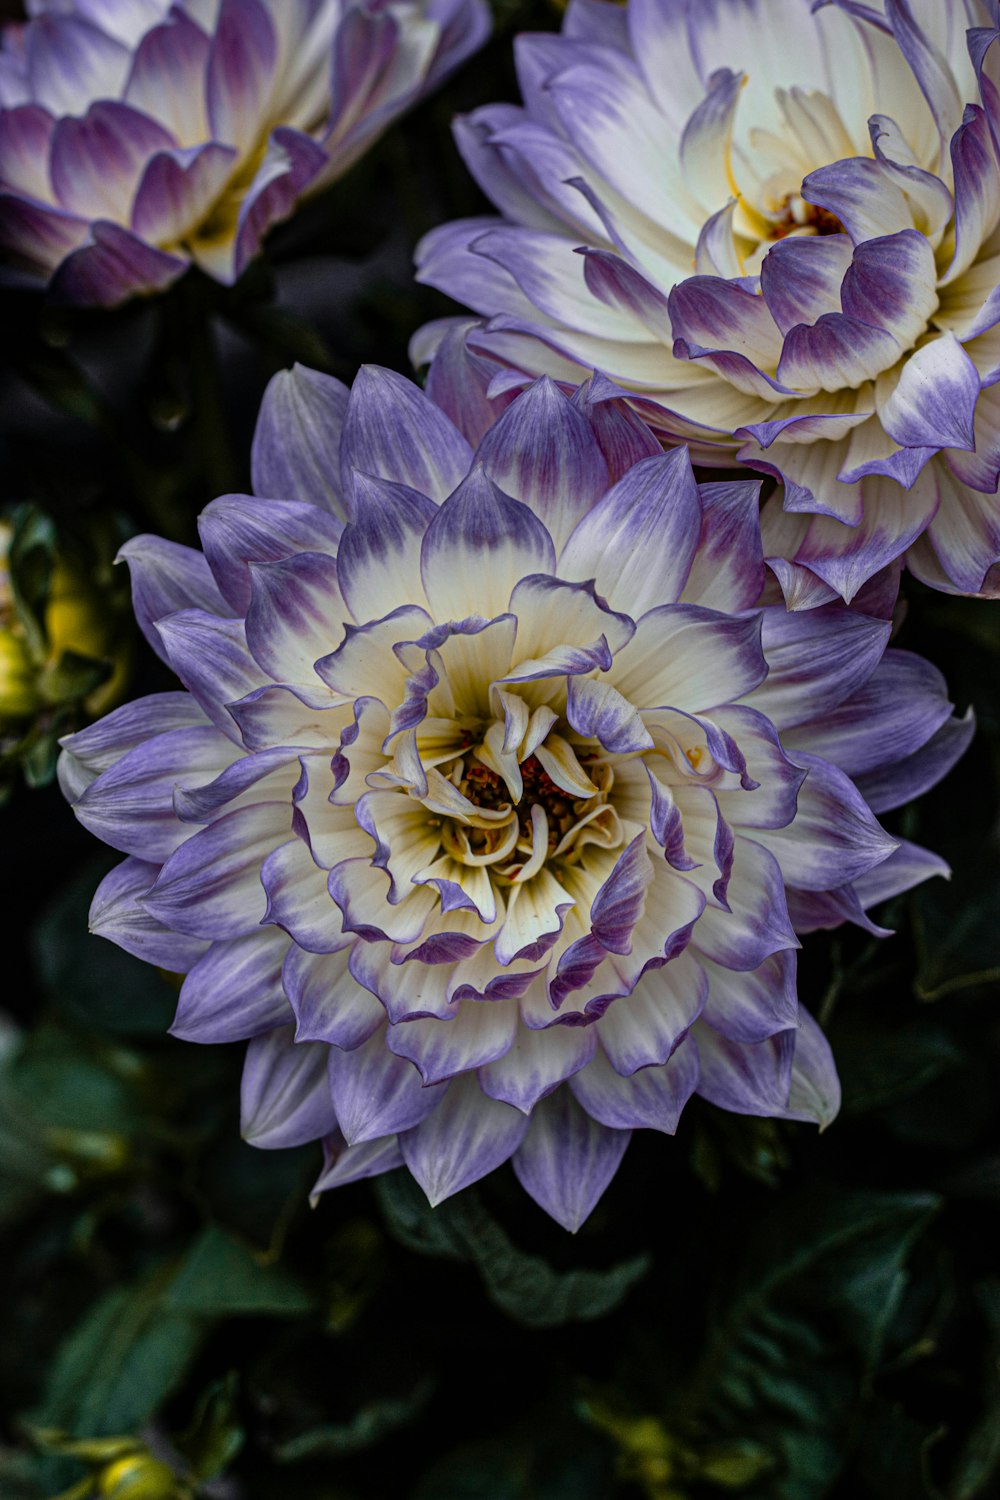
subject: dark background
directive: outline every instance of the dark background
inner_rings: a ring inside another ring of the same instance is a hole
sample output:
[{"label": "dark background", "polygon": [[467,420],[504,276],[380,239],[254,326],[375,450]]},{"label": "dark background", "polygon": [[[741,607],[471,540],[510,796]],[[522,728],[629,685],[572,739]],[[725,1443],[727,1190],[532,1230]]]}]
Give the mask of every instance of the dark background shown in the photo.
[{"label": "dark background", "polygon": [[[987,1500],[1000,1495],[1000,940],[1000,632],[991,606],[934,595],[909,582],[898,644],[924,653],[946,673],[958,709],[974,705],[981,727],[970,752],[939,789],[887,825],[942,852],[955,874],[894,903],[884,918],[898,935],[879,943],[852,929],[805,940],[799,993],[830,1031],[845,1085],[842,1117],[827,1131],[728,1116],[694,1100],[675,1138],[638,1134],[606,1196],[576,1238],[564,1234],[521,1192],[508,1167],[433,1212],[401,1173],[306,1202],[319,1151],[255,1152],[238,1139],[239,1048],[199,1048],[166,1037],[176,987],[165,977],[86,934],[86,905],[108,862],[51,786],[29,788],[10,767],[2,825],[4,1011],[0,1027],[0,1206],[6,1307],[0,1331],[0,1495],[6,1500],[98,1493],[161,1500],[198,1494],[244,1500],[669,1500],[737,1494],[756,1500]],[[125,536],[150,528],[189,541],[198,509],[220,491],[245,489],[255,410],[270,374],[297,359],[349,379],[363,360],[407,371],[407,338],[423,321],[453,309],[411,279],[411,248],[425,229],[485,208],[450,143],[450,116],[482,102],[517,98],[509,56],[512,32],[558,25],[550,0],[506,0],[493,43],[332,190],[271,237],[268,257],[228,294],[192,276],[165,297],[104,314],[54,310],[27,279],[8,274],[0,289],[5,352],[0,417],[4,503],[31,502],[52,521],[54,542],[99,584],[120,645],[131,628],[111,557]],[[134,640],[131,696],[168,685],[162,667]]]}]

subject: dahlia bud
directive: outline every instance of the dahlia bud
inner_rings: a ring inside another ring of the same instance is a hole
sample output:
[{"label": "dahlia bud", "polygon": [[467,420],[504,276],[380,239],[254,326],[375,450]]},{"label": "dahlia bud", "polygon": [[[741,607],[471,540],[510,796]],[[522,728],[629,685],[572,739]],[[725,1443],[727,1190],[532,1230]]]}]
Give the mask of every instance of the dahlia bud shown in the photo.
[{"label": "dahlia bud", "polygon": [[0,626],[0,720],[22,718],[32,714],[38,702],[34,668],[24,639],[14,633],[7,624]]},{"label": "dahlia bud", "polygon": [[117,1459],[100,1472],[97,1483],[97,1494],[107,1500],[181,1500],[183,1493],[173,1472],[166,1464],[145,1452],[137,1452]]}]

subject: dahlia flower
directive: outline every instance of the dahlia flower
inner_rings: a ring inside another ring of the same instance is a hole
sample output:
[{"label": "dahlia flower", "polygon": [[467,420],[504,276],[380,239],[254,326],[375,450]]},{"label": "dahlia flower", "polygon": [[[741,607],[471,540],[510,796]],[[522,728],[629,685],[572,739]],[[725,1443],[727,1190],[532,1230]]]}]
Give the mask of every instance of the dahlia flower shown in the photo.
[{"label": "dahlia flower", "polygon": [[291,213],[299,199],[337,179],[398,114],[429,90],[485,39],[489,23],[485,0],[102,0],[29,0],[30,21],[5,28],[0,51],[0,247],[53,281],[53,291],[70,302],[112,305],[137,292],[162,289],[194,262],[220,281],[232,282],[255,256],[268,227]]},{"label": "dahlia flower", "polygon": [[894,586],[872,588],[868,614],[837,603],[799,614],[758,601],[764,578],[755,483],[695,485],[686,449],[665,453],[635,415],[596,378],[571,401],[546,379],[529,386],[474,449],[441,408],[399,375],[369,366],[352,387],[298,367],[271,382],[253,443],[254,496],[222,496],[200,516],[201,552],[144,535],[125,545],[139,623],[186,688],[134,702],[66,741],[60,779],[81,823],[128,857],[98,889],[92,929],[156,964],[186,973],[173,1033],[197,1042],[249,1039],[243,1085],[243,1133],[264,1148],[323,1138],[328,1160],[316,1190],[405,1164],[435,1203],[510,1159],[525,1189],[560,1222],[575,1229],[611,1179],[634,1127],[672,1132],[692,1092],[732,1111],[826,1122],[837,1109],[837,1078],[824,1035],[795,998],[796,931],[852,920],[871,926],[865,906],[944,869],[932,854],[889,837],[874,817],[937,779],[963,748],[972,725],[954,720],[938,671],[914,655],[886,648]]},{"label": "dahlia flower", "polygon": [[[473,344],[506,367],[578,383],[582,370],[599,369],[628,391],[666,438],[691,442],[703,462],[731,464],[734,457],[782,482],[764,513],[765,546],[793,608],[851,596],[878,570],[900,555],[926,584],[951,592],[1000,595],[1000,332],[1000,59],[996,0],[630,0],[625,9],[597,0],[572,0],[561,36],[521,36],[517,56],[525,107],[488,106],[457,122],[457,142],[470,169],[504,216],[453,223],[430,233],[418,249],[419,275],[488,318]],[[425,336],[414,351],[423,358],[434,343]]]}]

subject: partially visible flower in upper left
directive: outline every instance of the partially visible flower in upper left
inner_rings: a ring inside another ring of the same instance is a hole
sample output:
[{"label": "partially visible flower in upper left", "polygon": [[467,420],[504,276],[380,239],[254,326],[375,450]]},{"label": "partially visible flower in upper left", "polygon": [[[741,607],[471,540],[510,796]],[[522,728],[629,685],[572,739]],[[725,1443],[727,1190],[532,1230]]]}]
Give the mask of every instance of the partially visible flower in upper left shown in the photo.
[{"label": "partially visible flower in upper left", "polygon": [[5,28],[0,46],[0,248],[53,280],[53,291],[69,302],[114,305],[137,292],[162,290],[194,262],[223,283],[235,280],[258,252],[266,230],[291,213],[299,200],[341,176],[395,117],[429,91],[485,40],[490,26],[484,0],[174,0],[28,0],[29,22]]}]

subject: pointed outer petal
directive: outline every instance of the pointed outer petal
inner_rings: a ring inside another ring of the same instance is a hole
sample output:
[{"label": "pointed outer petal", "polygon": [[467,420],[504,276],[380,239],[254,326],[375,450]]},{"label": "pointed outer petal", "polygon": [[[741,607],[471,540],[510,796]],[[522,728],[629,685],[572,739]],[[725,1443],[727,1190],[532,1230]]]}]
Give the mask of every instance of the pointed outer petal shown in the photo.
[{"label": "pointed outer petal", "polygon": [[113,848],[161,863],[192,833],[175,813],[174,790],[182,782],[196,785],[209,782],[241,755],[238,749],[211,725],[169,730],[133,747],[88,785],[73,809],[82,825]]},{"label": "pointed outer petal", "polygon": [[828,890],[850,882],[887,858],[898,845],[879,825],[861,794],[846,775],[821,757],[799,751],[796,756],[808,773],[799,791],[796,818],[787,828],[757,831],[758,840],[776,856],[787,884],[807,890]]},{"label": "pointed outer petal", "polygon": [[611,610],[596,592],[593,582],[569,583],[542,573],[522,578],[510,594],[510,608],[518,623],[511,671],[502,679],[506,682],[520,682],[589,671],[595,668],[609,669],[614,655],[631,637],[636,627],[629,616]]},{"label": "pointed outer petal", "polygon": [[932,877],[951,878],[951,871],[947,863],[931,851],[903,840],[886,861],[852,883],[855,894],[865,909],[910,890]]},{"label": "pointed outer petal", "polygon": [[760,843],[741,835],[735,841],[731,874],[726,894],[730,910],[724,911],[710,905],[706,906],[694,930],[694,950],[724,967],[743,972],[758,969],[773,953],[800,947],[788,915],[782,873],[775,856]]},{"label": "pointed outer petal", "polygon": [[221,0],[207,64],[206,97],[211,134],[216,139],[236,145],[243,152],[249,152],[256,143],[264,120],[278,54],[273,25],[262,0]]},{"label": "pointed outer petal", "polygon": [[181,1039],[201,1043],[224,1043],[248,1039],[291,1021],[290,1005],[282,987],[282,961],[289,946],[288,937],[277,929],[253,932],[227,941],[214,943],[188,974],[182,986],[170,1034]]},{"label": "pointed outer petal", "polygon": [[435,618],[460,620],[472,614],[494,617],[506,610],[513,586],[527,575],[554,572],[555,554],[551,535],[529,507],[503,493],[478,465],[441,507],[424,536],[421,555],[421,576]]},{"label": "pointed outer petal", "polygon": [[533,1113],[526,1135],[511,1162],[520,1184],[539,1206],[569,1232],[575,1233],[591,1213],[617,1171],[632,1131],[607,1129],[582,1110],[568,1089],[561,1089],[540,1103]]},{"label": "pointed outer petal", "polygon": [[642,1069],[627,1077],[617,1073],[599,1049],[590,1064],[571,1078],[569,1087],[578,1102],[591,1117],[612,1129],[628,1130],[634,1127],[646,1127],[672,1135],[676,1132],[681,1112],[697,1086],[699,1077],[698,1048],[689,1036],[675,1051],[667,1063]]},{"label": "pointed outer petal", "polygon": [[953,447],[969,451],[975,448],[974,414],[981,387],[980,377],[973,362],[952,332],[943,333],[914,353],[906,362],[893,392],[880,409],[881,424],[893,439],[905,446]]},{"label": "pointed outer petal", "polygon": [[201,609],[184,609],[176,612],[157,622],[157,627],[168,663],[220,730],[235,741],[239,734],[227,706],[263,685],[264,673],[247,649],[244,622],[236,619],[222,619]]},{"label": "pointed outer petal", "polygon": [[199,939],[175,932],[152,917],[141,902],[159,874],[159,866],[131,857],[115,867],[101,882],[96,891],[90,908],[89,927],[91,933],[107,939],[134,956],[171,972],[187,973],[205,953],[207,944]]},{"label": "pointed outer petal", "polygon": [[208,720],[194,699],[187,693],[178,691],[150,695],[124,704],[93,724],[60,740],[64,753],[60,761],[60,785],[68,800],[75,801],[92,781],[134,748],[172,730],[208,727]]},{"label": "pointed outer petal", "polygon": [[264,918],[266,904],[260,870],[267,856],[290,832],[291,811],[286,803],[266,803],[233,811],[192,836],[166,861],[145,903],[153,916],[191,935],[219,939],[236,937],[253,930]]},{"label": "pointed outer petal", "polygon": [[800,1008],[798,1029],[795,1035],[795,1048],[792,1065],[790,1092],[784,1118],[816,1123],[822,1132],[836,1117],[841,1105],[841,1088],[834,1058],[827,1038],[815,1020],[804,1008]]},{"label": "pointed outer petal", "polygon": [[262,920],[283,928],[298,946],[310,953],[325,954],[338,951],[351,942],[343,932],[340,912],[329,896],[326,873],[316,865],[305,842],[298,838],[282,844],[267,855],[261,864],[260,879],[266,894],[266,911]]},{"label": "pointed outer petal", "polygon": [[838,603],[790,613],[778,606],[764,609],[762,641],[768,668],[767,680],[752,695],[752,706],[767,716],[780,732],[821,718],[864,685],[874,672],[883,655],[891,630],[890,622],[863,615]]},{"label": "pointed outer petal", "polygon": [[889,236],[869,240],[855,249],[852,263],[844,275],[840,301],[844,313],[892,333],[904,350],[910,348],[924,331],[938,305],[937,276],[933,250],[925,236],[912,228]]},{"label": "pointed outer petal", "polygon": [[475,1077],[465,1076],[454,1079],[438,1107],[421,1124],[400,1133],[400,1145],[406,1165],[434,1206],[487,1175],[508,1160],[523,1140],[529,1121],[520,1111],[484,1095]]},{"label": "pointed outer petal", "polygon": [[130,105],[157,119],[170,130],[182,147],[206,140],[210,131],[203,100],[205,72],[210,49],[209,39],[204,30],[178,5],[173,5],[163,23],[146,32],[135,51],[124,97]]},{"label": "pointed outer petal", "polygon": [[342,523],[347,518],[340,481],[340,441],[350,390],[341,381],[297,363],[289,370],[280,371],[270,380],[263,397],[252,444],[251,459],[253,489],[257,496],[292,499],[332,512]]},{"label": "pointed outer petal", "polygon": [[263,499],[242,495],[226,495],[212,501],[198,519],[199,534],[206,557],[223,595],[234,611],[245,615],[252,598],[248,562],[265,563],[279,561],[303,552],[316,552],[336,556],[343,525],[328,511],[308,501]]},{"label": "pointed outer petal", "polygon": [[700,963],[707,976],[708,988],[703,1018],[718,1033],[735,1042],[756,1043],[797,1025],[799,1011],[796,986],[796,953],[784,950],[771,956],[757,969],[749,972],[737,972],[700,957]]},{"label": "pointed outer petal", "polygon": [[358,823],[369,835],[376,845],[372,863],[389,875],[388,901],[395,906],[405,900],[412,889],[415,877],[437,858],[440,847],[440,828],[424,806],[402,791],[368,791],[360,798],[354,811]]},{"label": "pointed outer petal", "polygon": [[352,470],[402,483],[439,502],[456,489],[468,473],[472,460],[472,449],[450,421],[415,385],[396,373],[372,364],[361,367],[352,387],[342,433],[340,452],[342,492],[350,499]]},{"label": "pointed outer petal", "polygon": [[[464,933],[438,933],[412,951],[401,956],[399,948],[376,942],[357,942],[350,953],[350,970],[357,983],[377,999],[383,1012],[394,1026],[428,1018],[450,1020],[457,1014],[458,1005],[449,992],[453,987],[452,963],[483,947]],[[436,941],[451,952],[451,960],[437,952],[431,953],[427,951]],[[433,961],[441,955],[442,962]]]},{"label": "pointed outer petal", "polygon": [[592,1027],[553,1026],[543,1030],[535,1030],[522,1026],[517,1029],[512,1046],[505,1054],[481,1067],[478,1074],[480,1085],[485,1093],[530,1115],[541,1099],[550,1094],[564,1081],[589,1063],[594,1055],[596,1044],[596,1030]]},{"label": "pointed outer petal", "polygon": [[885,14],[892,27],[892,32],[929,106],[942,142],[950,141],[962,117],[962,104],[953,73],[946,59],[933,45],[918,23],[909,0],[885,0]]},{"label": "pointed outer petal", "polygon": [[584,257],[584,279],[589,290],[598,300],[621,314],[624,322],[635,322],[667,346],[672,342],[672,334],[667,297],[620,256],[604,250],[581,247],[576,252]]},{"label": "pointed outer petal", "polygon": [[344,931],[356,934],[367,942],[391,941],[404,944],[417,941],[423,933],[429,915],[438,903],[437,892],[428,887],[415,886],[397,906],[388,902],[388,876],[367,859],[349,858],[331,870],[328,879],[328,891],[341,911]]},{"label": "pointed outer petal", "polygon": [[283,686],[269,685],[254,691],[227,707],[240,732],[243,743],[249,751],[257,752],[280,746],[291,746],[300,749],[330,749],[336,746],[349,710],[346,705],[337,704],[329,708],[309,708],[294,690]]},{"label": "pointed outer petal", "polygon": [[488,1003],[469,1001],[462,1005],[452,1017],[444,1019],[433,1017],[409,1020],[389,1028],[386,1041],[393,1052],[414,1062],[426,1084],[435,1084],[490,1063],[508,1052],[518,1030],[518,1009],[515,1001]]},{"label": "pointed outer petal", "polygon": [[739,284],[714,277],[693,276],[673,287],[669,297],[669,312],[675,339],[683,348],[674,348],[675,357],[690,358],[701,354],[721,351],[738,355],[758,371],[774,370],[782,353],[781,335],[765,300]]},{"label": "pointed outer petal", "polygon": [[177,244],[191,234],[217,201],[230,174],[236,155],[234,149],[211,142],[188,150],[160,151],[150,159],[143,173],[131,210],[131,229],[144,240],[157,244]]},{"label": "pointed outer petal", "polygon": [[595,738],[607,750],[623,754],[653,748],[654,742],[635,708],[604,680],[590,678],[574,677],[569,680],[567,715],[569,723],[578,733]]},{"label": "pointed outer petal", "polygon": [[341,537],[337,560],[340,582],[347,605],[357,622],[383,617],[401,604],[426,602],[420,576],[421,542],[438,508],[426,496],[406,486],[355,471],[353,478],[352,518]]},{"label": "pointed outer petal", "polygon": [[154,622],[179,610],[196,608],[212,614],[227,615],[229,610],[204,556],[196,550],[152,535],[144,534],[131,539],[119,550],[116,561],[126,561],[130,571],[133,609],[138,623],[147,641],[162,660],[170,662]]},{"label": "pointed outer petal", "polygon": [[629,1077],[642,1068],[667,1062],[704,1007],[709,983],[700,964],[687,949],[666,965],[647,974],[631,994],[617,999],[596,1023],[600,1044],[615,1071]]},{"label": "pointed outer petal", "polygon": [[850,603],[862,587],[881,572],[895,564],[929,526],[939,511],[939,489],[947,471],[941,466],[928,467],[906,492],[896,480],[872,476],[865,481],[863,494],[864,508],[857,525],[846,528],[832,516],[814,515],[796,558]]},{"label": "pointed outer petal", "polygon": [[949,718],[922,747],[901,761],[858,776],[857,785],[862,796],[875,813],[883,813],[904,805],[916,799],[945,776],[966,750],[975,730],[975,717],[970,708],[964,718]]},{"label": "pointed outer petal", "polygon": [[415,1127],[440,1105],[449,1090],[448,1084],[423,1086],[417,1070],[410,1062],[394,1055],[386,1045],[388,1028],[382,1028],[359,1046],[349,1051],[329,1047],[329,1081],[340,1131],[352,1146]]},{"label": "pointed outer petal", "polygon": [[577,523],[605,493],[609,485],[608,467],[589,423],[547,377],[531,384],[506,410],[482,440],[475,457],[491,480],[505,493],[529,506],[546,526],[558,551]]},{"label": "pointed outer petal", "polygon": [[694,1031],[700,1057],[700,1074],[697,1091],[701,1096],[721,1108],[734,1113],[764,1117],[783,1117],[788,1107],[792,1066],[797,1031],[792,1029],[779,1032],[760,1042],[746,1043],[729,1040],[703,1022]]},{"label": "pointed outer petal", "polygon": [[51,194],[48,170],[49,147],[55,122],[49,112],[37,104],[29,103],[4,109],[0,113],[0,185],[34,199],[48,200]]},{"label": "pointed outer petal", "polygon": [[700,535],[680,601],[731,613],[753,608],[764,588],[765,574],[759,512],[760,482],[737,481],[733,482],[701,484],[697,488],[702,510]]},{"label": "pointed outer petal", "polygon": [[321,1044],[294,1043],[292,1026],[284,1026],[253,1039],[248,1045],[241,1086],[241,1134],[248,1143],[262,1149],[276,1149],[304,1144],[326,1135],[337,1126],[327,1074],[327,1048]]},{"label": "pointed outer petal", "polygon": [[325,1167],[310,1192],[310,1201],[314,1203],[318,1195],[328,1190],[379,1175],[402,1166],[403,1160],[397,1137],[393,1135],[349,1147],[339,1133],[324,1140]]},{"label": "pointed outer petal", "polygon": [[300,199],[330,164],[325,150],[307,134],[289,126],[279,125],[272,130],[265,155],[241,205],[233,257],[234,277],[238,278],[260,251],[263,240],[269,229],[291,215]]},{"label": "pointed outer petal", "polygon": [[18,194],[4,192],[0,194],[0,245],[13,257],[41,275],[48,276],[68,254],[76,250],[88,239],[90,227],[85,220],[25,199]]},{"label": "pointed outer petal", "polygon": [[630,469],[646,458],[660,456],[660,445],[644,422],[620,395],[617,387],[600,374],[596,374],[574,393],[573,402],[585,415],[596,437],[608,466],[610,482],[616,485]]},{"label": "pointed outer petal", "polygon": [[823,892],[801,891],[789,887],[787,891],[788,909],[796,931],[801,934],[834,929],[848,923],[859,927],[873,937],[884,938],[892,935],[892,930],[875,924],[866,914],[853,884],[848,884],[837,889]]},{"label": "pointed outer petal", "polygon": [[803,749],[832,762],[851,777],[893,766],[922,747],[950,717],[952,708],[943,677],[933,665],[911,652],[889,649],[868,681],[840,705],[784,734],[783,743],[794,755]]},{"label": "pointed outer petal", "polygon": [[338,585],[338,563],[326,553],[303,552],[274,563],[250,563],[251,599],[246,618],[246,639],[250,651],[263,670],[280,682],[315,685],[318,708],[330,697],[325,685],[316,680],[314,665],[342,640],[349,611]]},{"label": "pointed outer petal", "polygon": [[768,672],[761,646],[761,613],[736,617],[688,604],[672,604],[653,609],[641,618],[632,639],[616,656],[610,677],[618,691],[641,710],[664,706],[695,712],[737,699],[759,687]]},{"label": "pointed outer petal", "polygon": [[996,138],[991,131],[987,115],[975,105],[967,105],[963,123],[950,143],[955,183],[955,254],[942,280],[943,287],[952,284],[973,265],[983,246],[995,229],[1000,215],[1000,166],[998,162]]},{"label": "pointed outer petal", "polygon": [[812,327],[800,323],[786,335],[777,373],[778,379],[786,390],[806,392],[855,389],[896,363],[904,349],[892,333],[844,313],[823,314]]},{"label": "pointed outer petal", "polygon": [[774,727],[764,715],[744,705],[730,705],[714,711],[714,720],[717,727],[732,737],[745,760],[750,780],[756,783],[752,790],[716,788],[715,794],[721,813],[732,826],[738,828],[779,828],[790,824],[795,815],[797,795],[805,777],[804,771],[790,760]]},{"label": "pointed outer petal", "polygon": [[91,218],[125,222],[144,163],[156,152],[169,149],[175,144],[169,133],[149,117],[117,100],[100,100],[90,104],[84,115],[59,118],[53,131],[49,161],[52,188],[60,205],[67,211]]},{"label": "pointed outer petal", "polygon": [[296,751],[288,747],[280,747],[249,755],[243,755],[202,786],[186,788],[176,784],[173,789],[173,806],[178,818],[187,824],[211,822],[223,808],[267,801],[282,801],[291,799],[301,775],[301,767]]},{"label": "pointed outer petal", "polygon": [[[439,320],[450,325],[438,344],[427,372],[425,390],[431,401],[444,412],[470,444],[476,445],[513,398],[490,399],[486,392],[497,366],[471,351],[467,342],[467,332],[476,325],[467,320]],[[416,366],[424,362],[419,356],[418,333],[410,343],[410,361]]]},{"label": "pointed outer petal", "polygon": [[686,447],[640,461],[583,517],[570,537],[559,560],[560,576],[578,579],[594,579],[599,593],[636,618],[655,606],[676,601],[687,584],[703,522],[701,501]]},{"label": "pointed outer petal", "polygon": [[790,236],[772,245],[761,265],[760,277],[762,294],[775,323],[784,335],[798,324],[812,325],[823,314],[841,310],[841,285],[855,253],[848,235],[834,234],[808,237]]},{"label": "pointed outer petal", "polygon": [[281,978],[284,990],[295,1016],[297,1041],[321,1041],[348,1051],[358,1047],[383,1026],[386,1011],[378,1000],[355,980],[348,967],[351,949],[346,945],[333,954],[313,954],[292,943],[285,957]]},{"label": "pointed outer petal", "polygon": [[90,241],[68,255],[56,272],[50,285],[49,296],[54,303],[111,307],[138,293],[160,292],[173,283],[188,267],[189,261],[185,254],[168,253],[145,244],[129,230],[109,221],[97,220],[90,226]]},{"label": "pointed outer petal", "polygon": [[901,189],[893,180],[891,173],[879,163],[867,158],[849,158],[823,167],[809,174],[802,182],[801,194],[805,201],[826,209],[839,219],[856,245],[872,239],[913,228],[913,216]]},{"label": "pointed outer petal", "polygon": [[557,939],[562,930],[565,914],[576,903],[544,865],[534,877],[513,887],[507,899],[506,919],[493,944],[498,963],[506,966],[518,958],[534,962],[543,956]]},{"label": "pointed outer petal", "polygon": [[318,675],[334,692],[358,699],[376,695],[386,707],[395,707],[404,696],[407,678],[406,669],[392,648],[400,643],[416,641],[423,637],[433,623],[426,611],[416,606],[402,605],[385,617],[360,626],[347,625],[344,639],[335,651],[315,663]]},{"label": "pointed outer petal", "polygon": [[912,151],[895,121],[886,115],[875,114],[869,117],[868,126],[874,155],[907,197],[914,213],[915,227],[925,234],[935,251],[954,212],[952,195],[940,177],[919,167]]}]

